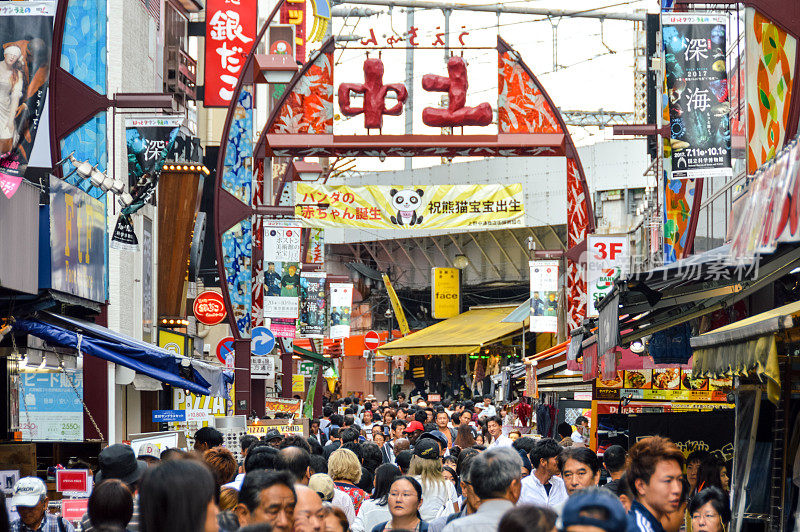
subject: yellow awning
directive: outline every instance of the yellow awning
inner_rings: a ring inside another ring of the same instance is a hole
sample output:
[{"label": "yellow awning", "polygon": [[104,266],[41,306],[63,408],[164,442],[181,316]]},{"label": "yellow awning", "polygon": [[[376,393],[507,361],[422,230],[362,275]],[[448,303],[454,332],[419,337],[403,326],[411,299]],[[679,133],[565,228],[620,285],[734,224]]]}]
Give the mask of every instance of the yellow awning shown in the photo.
[{"label": "yellow awning", "polygon": [[800,315],[800,300],[739,321],[693,338],[691,343],[694,350],[693,359],[693,377],[717,378],[721,379],[736,376],[746,376],[753,373],[767,383],[767,393],[771,402],[778,404],[781,386],[776,337],[775,333],[794,326],[794,317]]},{"label": "yellow awning", "polygon": [[378,348],[378,354],[386,356],[409,355],[459,355],[476,353],[484,346],[521,332],[523,323],[503,323],[502,321],[517,305],[508,306],[474,307],[468,311],[386,344]]}]

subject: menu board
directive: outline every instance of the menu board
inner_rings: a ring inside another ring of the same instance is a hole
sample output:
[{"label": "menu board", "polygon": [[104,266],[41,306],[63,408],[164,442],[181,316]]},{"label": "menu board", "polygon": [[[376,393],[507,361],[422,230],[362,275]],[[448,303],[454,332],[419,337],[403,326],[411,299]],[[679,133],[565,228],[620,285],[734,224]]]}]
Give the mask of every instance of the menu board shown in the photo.
[{"label": "menu board", "polygon": [[595,381],[595,399],[617,399],[624,398],[632,400],[704,401],[726,401],[728,392],[732,386],[732,379],[724,379],[692,378],[692,369],[670,368],[659,368],[655,369],[642,369],[618,371],[615,379],[607,380],[598,377]]}]

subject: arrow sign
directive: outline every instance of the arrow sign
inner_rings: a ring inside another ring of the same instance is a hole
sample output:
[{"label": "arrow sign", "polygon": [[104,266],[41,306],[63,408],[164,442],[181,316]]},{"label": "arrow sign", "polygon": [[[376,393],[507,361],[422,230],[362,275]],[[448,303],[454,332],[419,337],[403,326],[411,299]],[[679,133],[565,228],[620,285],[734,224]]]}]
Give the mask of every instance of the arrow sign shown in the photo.
[{"label": "arrow sign", "polygon": [[233,356],[234,350],[234,338],[229,336],[224,338],[218,343],[216,352],[218,358],[222,364],[226,364],[226,359],[229,355]]},{"label": "arrow sign", "polygon": [[251,337],[251,352],[257,356],[266,356],[272,351],[275,345],[275,336],[269,328],[263,327],[256,327],[252,330]]}]

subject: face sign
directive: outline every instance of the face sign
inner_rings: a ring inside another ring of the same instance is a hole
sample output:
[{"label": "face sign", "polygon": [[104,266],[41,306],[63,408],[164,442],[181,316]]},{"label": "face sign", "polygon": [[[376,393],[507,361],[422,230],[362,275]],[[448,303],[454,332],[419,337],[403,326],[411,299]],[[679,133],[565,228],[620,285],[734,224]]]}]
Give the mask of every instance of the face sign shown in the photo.
[{"label": "face sign", "polygon": [[571,458],[567,459],[561,472],[568,494],[571,495],[578,490],[597,485],[599,480],[600,472],[594,473],[588,465]]},{"label": "face sign", "polygon": [[661,515],[676,511],[679,507],[682,488],[681,478],[682,472],[680,465],[675,460],[662,460],[657,463],[654,473],[648,483],[641,479],[636,479],[635,488],[639,495],[639,499],[645,506]]},{"label": "face sign", "polygon": [[251,513],[244,504],[237,505],[236,510],[241,526],[263,523],[269,523],[276,532],[290,532],[294,524],[294,514],[296,503],[295,495],[289,487],[281,484],[277,484],[261,491],[259,499],[259,504]]},{"label": "face sign", "polygon": [[487,425],[488,430],[494,439],[498,438],[502,433],[502,427],[495,421],[489,421]]}]

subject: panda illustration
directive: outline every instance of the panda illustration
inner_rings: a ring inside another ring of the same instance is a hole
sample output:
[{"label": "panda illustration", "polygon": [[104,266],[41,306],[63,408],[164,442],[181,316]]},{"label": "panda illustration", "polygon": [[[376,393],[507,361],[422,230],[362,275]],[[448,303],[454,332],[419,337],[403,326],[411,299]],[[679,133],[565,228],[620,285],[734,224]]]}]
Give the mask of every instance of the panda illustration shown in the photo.
[{"label": "panda illustration", "polygon": [[423,206],[422,197],[424,192],[422,189],[410,190],[401,190],[391,189],[390,193],[392,205],[397,209],[397,215],[389,217],[392,223],[401,226],[406,225],[411,226],[422,223],[423,217],[417,214],[417,209]]}]

